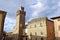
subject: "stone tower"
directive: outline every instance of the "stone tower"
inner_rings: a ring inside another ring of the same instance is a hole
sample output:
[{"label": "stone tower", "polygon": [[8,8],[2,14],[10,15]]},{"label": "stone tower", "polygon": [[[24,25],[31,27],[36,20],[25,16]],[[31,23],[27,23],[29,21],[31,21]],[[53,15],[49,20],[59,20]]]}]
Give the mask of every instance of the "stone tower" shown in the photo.
[{"label": "stone tower", "polygon": [[4,22],[6,14],[6,12],[1,10],[0,11],[0,40],[2,40],[3,32],[4,26]]},{"label": "stone tower", "polygon": [[21,9],[17,11],[16,18],[16,25],[14,29],[17,30],[15,32],[17,36],[16,35],[17,39],[15,40],[23,40],[23,37],[22,37],[24,33],[22,32],[24,32],[25,22],[25,18],[26,12],[24,11],[24,7],[21,7]]}]

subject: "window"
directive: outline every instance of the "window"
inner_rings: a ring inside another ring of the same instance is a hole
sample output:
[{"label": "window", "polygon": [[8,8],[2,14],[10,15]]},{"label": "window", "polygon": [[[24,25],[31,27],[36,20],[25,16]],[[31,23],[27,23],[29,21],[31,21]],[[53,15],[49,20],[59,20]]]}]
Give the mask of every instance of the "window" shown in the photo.
[{"label": "window", "polygon": [[36,31],[35,34],[36,35],[37,35]]},{"label": "window", "polygon": [[43,37],[41,37],[41,40],[43,40]]},{"label": "window", "polygon": [[26,39],[27,40],[27,36]]},{"label": "window", "polygon": [[57,20],[60,21],[60,18]]},{"label": "window", "polygon": [[30,27],[31,29],[31,24]]},{"label": "window", "polygon": [[31,39],[32,40],[32,33],[30,33]]},{"label": "window", "polygon": [[36,23],[35,26],[36,28]]},{"label": "window", "polygon": [[34,39],[37,40],[37,39],[38,38]]},{"label": "window", "polygon": [[60,31],[60,27],[59,25],[59,29]]},{"label": "window", "polygon": [[30,33],[30,36],[32,36],[32,33]]},{"label": "window", "polygon": [[43,32],[41,32],[41,35],[43,35]]},{"label": "window", "polygon": [[41,28],[42,27],[42,23],[40,23]]}]

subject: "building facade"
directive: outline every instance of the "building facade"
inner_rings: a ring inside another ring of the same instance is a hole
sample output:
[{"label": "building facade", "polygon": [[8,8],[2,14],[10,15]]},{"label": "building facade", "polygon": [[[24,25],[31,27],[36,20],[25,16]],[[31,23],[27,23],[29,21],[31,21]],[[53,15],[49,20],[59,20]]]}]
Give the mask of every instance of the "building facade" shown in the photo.
[{"label": "building facade", "polygon": [[0,11],[0,40],[2,40],[4,29],[4,19],[5,21],[6,12],[1,10]]},{"label": "building facade", "polygon": [[53,19],[54,23],[55,35],[55,40],[60,40],[60,16],[56,17],[50,18]]},{"label": "building facade", "polygon": [[38,18],[34,19],[29,22],[28,23],[26,27],[27,31],[27,33],[26,33],[28,36],[28,40],[54,40],[54,25],[53,21],[49,20],[49,19],[42,17],[44,18]]}]

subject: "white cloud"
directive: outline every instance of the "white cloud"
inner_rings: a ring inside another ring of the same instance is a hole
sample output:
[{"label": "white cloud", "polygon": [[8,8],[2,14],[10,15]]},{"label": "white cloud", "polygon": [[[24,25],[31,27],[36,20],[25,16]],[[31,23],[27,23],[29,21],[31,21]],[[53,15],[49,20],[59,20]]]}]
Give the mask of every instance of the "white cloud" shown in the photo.
[{"label": "white cloud", "polygon": [[38,15],[38,11],[34,11],[36,12],[33,12],[32,17],[35,18],[33,17],[38,17],[39,13]]},{"label": "white cloud", "polygon": [[[60,15],[60,0],[24,0],[24,1],[22,0],[23,1],[22,3],[23,3],[23,5],[26,8],[26,11],[28,16],[26,17],[28,21],[32,20],[33,18],[36,18],[36,17],[48,16],[49,17],[57,16]],[[15,19],[14,18],[15,18],[15,14],[18,9],[20,7],[20,2],[21,0],[19,0],[17,1],[17,0],[0,0],[0,9],[5,10],[8,12],[7,18],[6,18],[5,27],[6,29],[3,29],[7,31],[11,31],[14,25],[15,25],[15,21],[14,21]],[[8,29],[11,29],[11,30]],[[12,19],[14,19],[12,20]],[[10,28],[10,27],[12,27]],[[29,8],[29,9],[28,9]]]},{"label": "white cloud", "polygon": [[37,18],[45,15],[43,14],[45,13],[40,13],[48,9],[48,6],[41,2],[41,1],[42,0],[38,1],[40,0],[37,0],[37,3],[33,5],[30,5],[31,10],[32,8],[32,13],[30,19],[28,21],[32,20],[33,18]]},{"label": "white cloud", "polygon": [[32,10],[30,17],[31,18],[27,21],[30,21],[34,18],[40,17],[44,17],[45,16],[46,18],[46,15],[49,19],[51,17],[60,15],[60,11],[59,13],[60,9],[59,11],[60,7],[60,0],[59,1],[57,0],[35,0],[36,2],[30,5],[30,9]]},{"label": "white cloud", "polygon": [[58,5],[60,8],[60,2],[59,0]]},{"label": "white cloud", "polygon": [[42,8],[44,6],[43,3],[39,2],[34,5],[31,5],[32,8]]},{"label": "white cloud", "polygon": [[15,25],[15,20],[12,19],[8,17],[6,17],[4,26],[4,30],[8,32],[11,32],[13,28]]}]

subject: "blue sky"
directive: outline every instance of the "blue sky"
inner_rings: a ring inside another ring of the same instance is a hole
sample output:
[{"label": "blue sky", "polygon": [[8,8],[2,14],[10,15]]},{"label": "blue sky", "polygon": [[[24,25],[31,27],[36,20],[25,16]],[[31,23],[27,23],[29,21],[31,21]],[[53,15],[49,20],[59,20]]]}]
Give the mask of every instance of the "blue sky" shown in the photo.
[{"label": "blue sky", "polygon": [[47,16],[49,18],[56,16],[60,16],[60,0],[0,0],[0,10],[8,11],[7,12],[7,13],[4,25],[4,30],[8,32],[11,32],[12,31],[14,26],[15,26],[16,20],[16,13],[19,8],[20,10],[20,7],[21,5],[25,7],[26,15],[26,23],[34,18],[42,17],[46,17]]}]

